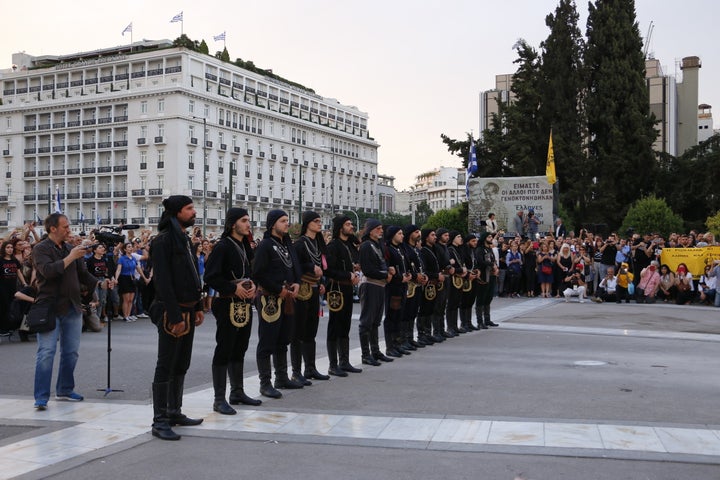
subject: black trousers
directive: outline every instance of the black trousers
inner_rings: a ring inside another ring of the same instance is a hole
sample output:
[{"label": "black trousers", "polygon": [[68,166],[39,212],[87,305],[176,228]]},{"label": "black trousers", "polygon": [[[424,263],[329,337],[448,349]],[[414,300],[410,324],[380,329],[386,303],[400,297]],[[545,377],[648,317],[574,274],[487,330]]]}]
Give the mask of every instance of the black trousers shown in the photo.
[{"label": "black trousers", "polygon": [[185,375],[190,366],[195,329],[194,312],[191,312],[190,328],[188,333],[181,337],[175,337],[165,332],[162,322],[162,318],[165,311],[164,305],[156,301],[151,307],[150,312],[152,322],[158,327],[158,352],[156,365],[153,382],[158,383],[168,382],[172,377]]},{"label": "black trousers", "polygon": [[[294,316],[281,311],[280,316],[275,322],[269,322],[262,317],[262,313],[258,313],[258,344],[256,354],[256,359],[265,359],[270,358],[273,353],[278,353],[285,355],[294,331]],[[262,306],[258,297],[256,304],[258,312],[261,312]],[[281,309],[284,309],[284,303]]]},{"label": "black trousers", "polygon": [[318,330],[319,320],[319,288],[312,288],[312,294],[311,298],[305,301],[296,300],[295,307],[295,325],[292,343],[300,342],[308,344],[314,344],[316,335]]},{"label": "black trousers", "polygon": [[360,285],[360,291],[361,309],[359,327],[359,335],[369,334],[372,329],[380,326],[382,319],[385,302],[385,287],[366,282]]},{"label": "black trousers", "polygon": [[343,296],[343,308],[337,312],[330,311],[327,329],[327,341],[334,341],[340,339],[349,339],[349,334],[351,326],[351,322],[353,307],[353,287],[350,285],[340,285],[340,290]]},{"label": "black trousers", "polygon": [[252,309],[250,310],[251,317],[245,326],[241,327],[233,326],[230,320],[229,311],[232,300],[223,298],[215,298],[212,304],[212,310],[213,314],[216,319],[217,328],[215,337],[216,341],[216,345],[212,362],[212,366],[225,366],[233,362],[243,362],[245,354],[248,348],[252,327]]}]

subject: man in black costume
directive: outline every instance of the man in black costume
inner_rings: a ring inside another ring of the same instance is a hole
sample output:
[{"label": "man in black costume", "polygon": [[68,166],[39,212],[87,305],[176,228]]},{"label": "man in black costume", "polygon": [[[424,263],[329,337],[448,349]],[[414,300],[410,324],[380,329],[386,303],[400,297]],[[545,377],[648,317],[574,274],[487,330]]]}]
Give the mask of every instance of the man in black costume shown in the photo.
[{"label": "man in black costume", "polygon": [[164,211],[158,226],[159,232],[150,247],[156,293],[150,312],[152,321],[158,328],[158,354],[153,383],[153,415],[152,435],[165,440],[179,440],[180,436],[171,429],[173,425],[188,426],[199,425],[203,420],[189,418],[181,413],[184,378],[190,364],[195,327],[201,325],[204,319],[201,301],[202,289],[195,256],[191,253],[190,241],[184,229],[194,225],[196,213],[191,198],[183,195],[174,195],[163,200]]},{"label": "man in black costume", "polygon": [[[294,304],[299,290],[300,270],[289,235],[289,219],[287,213],[282,210],[276,209],[268,212],[264,237],[256,248],[252,277],[260,289],[257,296],[256,307],[260,315],[258,330],[259,341],[256,352],[261,394],[271,398],[280,398],[283,394],[276,389],[303,389],[303,385],[288,378],[287,357],[287,348],[293,334],[294,318]],[[271,354],[275,368],[275,381],[274,388],[271,382]]]},{"label": "man in black costume", "polygon": [[392,362],[393,360],[382,353],[379,348],[378,331],[382,319],[385,302],[385,286],[390,278],[394,273],[394,268],[387,265],[381,240],[383,236],[382,223],[376,219],[370,218],[366,222],[364,235],[359,254],[360,264],[363,275],[363,279],[360,285],[360,295],[361,310],[359,322],[359,334],[362,352],[362,363],[374,366],[380,366],[380,361]]},{"label": "man in black costume", "polygon": [[[290,346],[290,352],[292,368],[292,379],[306,386],[313,384],[307,379],[322,380],[329,380],[330,376],[319,373],[315,365],[316,351],[316,343],[315,339],[319,323],[319,297],[325,293],[324,286],[321,281],[327,266],[326,247],[322,234],[322,222],[319,214],[313,211],[307,211],[302,214],[301,236],[293,245],[302,272],[300,292],[296,302],[295,324],[294,333]],[[303,361],[305,365],[304,375],[301,369]]]},{"label": "man in black costume", "polygon": [[[251,305],[257,289],[250,278],[253,253],[248,240],[252,229],[247,209],[234,207],[226,212],[224,231],[206,261],[204,277],[205,282],[220,295],[212,302],[212,311],[217,323],[216,338],[216,346],[212,362],[212,373],[214,392],[213,410],[223,415],[232,415],[237,412],[230,405],[242,404],[254,406],[261,405],[261,401],[245,395],[243,383],[244,358],[248,347],[252,324],[252,312]],[[228,375],[230,380],[231,388],[228,405],[225,396]]]},{"label": "man in black costume", "polygon": [[327,347],[329,358],[329,374],[345,378],[349,373],[359,373],[363,370],[355,367],[349,362],[349,335],[353,306],[353,287],[358,284],[360,279],[359,274],[358,251],[353,242],[354,234],[354,227],[349,217],[343,215],[333,218],[332,239],[327,246],[328,256],[328,267],[326,272],[329,282],[327,294],[329,311],[329,318],[327,330]]}]

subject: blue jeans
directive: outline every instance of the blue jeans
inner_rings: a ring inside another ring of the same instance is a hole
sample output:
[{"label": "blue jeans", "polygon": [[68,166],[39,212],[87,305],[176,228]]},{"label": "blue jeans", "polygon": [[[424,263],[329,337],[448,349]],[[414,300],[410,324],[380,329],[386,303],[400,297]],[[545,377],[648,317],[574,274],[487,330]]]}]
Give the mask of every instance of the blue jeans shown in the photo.
[{"label": "blue jeans", "polygon": [[49,398],[54,359],[59,337],[60,343],[60,361],[56,389],[56,395],[67,395],[74,391],[75,384],[74,379],[74,371],[77,361],[82,325],[82,313],[72,306],[65,315],[56,317],[56,327],[53,331],[37,334],[37,350],[34,389],[34,400],[47,402]]}]

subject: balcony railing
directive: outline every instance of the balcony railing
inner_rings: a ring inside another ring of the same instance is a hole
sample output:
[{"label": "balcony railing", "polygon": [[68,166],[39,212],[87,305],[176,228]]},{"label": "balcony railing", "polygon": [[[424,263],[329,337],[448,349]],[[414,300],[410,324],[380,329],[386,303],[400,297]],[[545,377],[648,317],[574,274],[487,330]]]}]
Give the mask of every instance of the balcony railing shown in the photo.
[{"label": "balcony railing", "polygon": [[[145,194],[145,189],[135,189],[131,191],[131,195],[134,196],[144,196]],[[137,223],[135,222],[134,222],[132,223]]]},{"label": "balcony railing", "polygon": [[82,169],[82,173],[84,174],[89,173],[95,173],[96,171],[96,167],[83,167]]},{"label": "balcony railing", "polygon": [[128,169],[127,165],[117,165],[113,167],[113,171],[118,172],[126,172]]},{"label": "balcony railing", "polygon": [[97,198],[111,198],[112,194],[112,192],[108,191],[104,191],[102,192],[97,192]]},{"label": "balcony railing", "polygon": [[153,196],[162,196],[163,194],[163,189],[161,188],[157,188],[155,189],[149,189],[148,191],[148,195]]},{"label": "balcony railing", "polygon": [[112,166],[99,166],[101,167],[97,167],[97,172],[100,173],[107,173],[112,171]]},{"label": "balcony railing", "polygon": [[80,174],[81,171],[80,168],[71,168],[67,169],[67,174],[70,175],[75,175]]}]

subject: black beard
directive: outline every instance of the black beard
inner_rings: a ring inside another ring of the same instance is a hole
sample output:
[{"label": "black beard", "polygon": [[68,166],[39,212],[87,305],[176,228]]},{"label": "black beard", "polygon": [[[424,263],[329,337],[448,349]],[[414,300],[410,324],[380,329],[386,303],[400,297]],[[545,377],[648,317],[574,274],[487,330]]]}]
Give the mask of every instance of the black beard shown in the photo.
[{"label": "black beard", "polygon": [[190,219],[189,219],[187,223],[182,221],[178,219],[178,222],[183,229],[185,229],[194,226],[195,222],[195,218],[193,217]]}]

